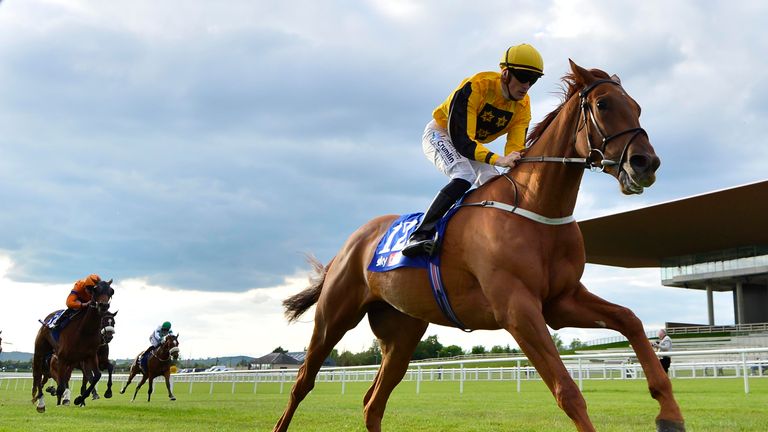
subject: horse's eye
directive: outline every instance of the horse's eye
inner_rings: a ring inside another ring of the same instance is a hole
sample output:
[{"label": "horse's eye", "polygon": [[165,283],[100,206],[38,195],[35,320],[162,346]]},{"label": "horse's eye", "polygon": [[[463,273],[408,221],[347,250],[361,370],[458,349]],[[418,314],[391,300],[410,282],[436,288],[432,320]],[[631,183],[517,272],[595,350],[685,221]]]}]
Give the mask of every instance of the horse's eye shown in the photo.
[{"label": "horse's eye", "polygon": [[599,100],[596,102],[596,106],[600,111],[607,109],[608,105],[607,101],[603,100]]}]

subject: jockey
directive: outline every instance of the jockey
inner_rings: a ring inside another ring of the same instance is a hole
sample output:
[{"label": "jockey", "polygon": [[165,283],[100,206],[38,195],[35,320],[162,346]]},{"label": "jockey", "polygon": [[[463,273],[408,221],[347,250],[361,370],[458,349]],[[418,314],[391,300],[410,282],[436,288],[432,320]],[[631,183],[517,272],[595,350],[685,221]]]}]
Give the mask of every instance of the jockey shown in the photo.
[{"label": "jockey", "polygon": [[[543,56],[529,44],[520,44],[507,49],[500,60],[501,72],[481,72],[463,80],[448,98],[432,112],[432,119],[426,126],[422,139],[423,151],[428,160],[452,180],[440,190],[424,214],[422,221],[410,237],[401,254],[411,257],[426,253],[430,256],[434,251],[434,229],[437,222],[473,184],[479,186],[498,174],[494,166],[513,168],[521,157],[520,151],[524,149],[527,131],[531,118],[531,104],[528,92],[532,85],[544,74]],[[486,144],[505,134],[506,138],[504,157],[495,153],[482,144]]]},{"label": "jockey", "polygon": [[66,302],[67,309],[63,313],[58,315],[48,326],[52,329],[56,328],[65,316],[68,317],[72,315],[77,311],[88,305],[92,298],[92,294],[87,290],[96,286],[101,280],[100,276],[96,274],[92,274],[75,282],[73,288],[67,297]]},{"label": "jockey", "polygon": [[151,335],[149,339],[151,344],[147,351],[151,351],[158,347],[162,344],[163,339],[166,335],[173,334],[171,330],[171,323],[167,321],[161,324]]}]

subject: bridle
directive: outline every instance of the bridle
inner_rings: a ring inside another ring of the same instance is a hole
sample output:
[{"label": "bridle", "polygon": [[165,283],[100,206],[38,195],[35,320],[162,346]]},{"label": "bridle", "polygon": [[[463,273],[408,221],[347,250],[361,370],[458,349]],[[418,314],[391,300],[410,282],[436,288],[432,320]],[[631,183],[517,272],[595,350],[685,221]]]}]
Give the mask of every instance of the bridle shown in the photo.
[{"label": "bridle", "polygon": [[[587,99],[588,94],[601,84],[609,84],[621,86],[619,82],[609,79],[598,79],[589,84],[579,92],[580,104],[579,116],[581,120],[574,133],[573,141],[575,146],[577,135],[581,130],[585,128],[588,151],[587,157],[581,158],[539,156],[521,158],[518,162],[554,162],[566,164],[570,163],[581,164],[586,169],[602,172],[609,166],[619,166],[619,171],[623,170],[622,166],[629,146],[638,135],[643,134],[647,136],[647,132],[641,127],[630,128],[608,136],[596,121],[594,112]],[[618,161],[606,159],[604,155],[606,147],[610,141],[627,134],[632,134],[624,146]],[[601,144],[599,148],[592,145],[591,138],[590,123],[601,137]]]},{"label": "bridle", "polygon": [[[161,358],[158,354],[159,351],[166,347],[166,341],[164,340],[162,346],[158,349],[152,351],[152,356],[158,359],[159,361],[164,362],[169,361],[171,357],[174,353],[178,353],[179,349],[178,346],[174,346],[168,349],[167,357],[165,359]],[[165,335],[164,339],[167,339],[169,335]]]}]

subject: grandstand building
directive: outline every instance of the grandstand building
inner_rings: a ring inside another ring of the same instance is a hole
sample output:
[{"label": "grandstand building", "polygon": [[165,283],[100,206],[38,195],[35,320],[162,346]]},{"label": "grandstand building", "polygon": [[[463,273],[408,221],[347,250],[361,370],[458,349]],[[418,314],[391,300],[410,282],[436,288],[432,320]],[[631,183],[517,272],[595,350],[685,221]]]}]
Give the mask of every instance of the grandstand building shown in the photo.
[{"label": "grandstand building", "polygon": [[[631,268],[656,267],[661,269],[661,283],[666,286],[684,289],[700,290],[707,297],[708,323],[700,325],[716,326],[712,292],[732,292],[736,329],[768,330],[768,235],[768,180],[737,187],[717,191],[621,213],[581,221],[579,225],[584,236],[587,259],[589,263]],[[675,323],[667,323],[667,327],[675,327]]]}]

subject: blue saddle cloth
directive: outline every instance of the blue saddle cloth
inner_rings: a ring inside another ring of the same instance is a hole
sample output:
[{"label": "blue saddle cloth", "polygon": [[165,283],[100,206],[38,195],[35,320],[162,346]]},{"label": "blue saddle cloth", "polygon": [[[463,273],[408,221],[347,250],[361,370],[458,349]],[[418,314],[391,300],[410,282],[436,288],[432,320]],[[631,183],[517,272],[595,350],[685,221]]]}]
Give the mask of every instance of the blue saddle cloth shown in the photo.
[{"label": "blue saddle cloth", "polygon": [[406,257],[401,252],[411,234],[422,220],[424,213],[413,213],[402,215],[394,221],[379,242],[368,268],[369,271],[378,272],[384,272],[403,267],[429,268],[431,262],[435,266],[440,266],[440,259],[439,246],[442,241],[448,221],[458,210],[463,200],[463,196],[446,214],[436,225],[438,253],[432,256],[422,255],[414,257]]},{"label": "blue saddle cloth", "polygon": [[52,324],[60,320],[57,325],[55,329],[51,329],[51,334],[54,340],[54,341],[58,342],[60,336],[60,332],[65,328],[72,319],[79,311],[65,315],[66,309],[55,311],[49,318],[44,321],[39,321],[44,325],[50,328]]},{"label": "blue saddle cloth", "polygon": [[147,372],[148,361],[149,357],[153,350],[154,349],[150,348],[145,351],[141,356],[139,363],[139,365],[142,371],[146,374]]}]

